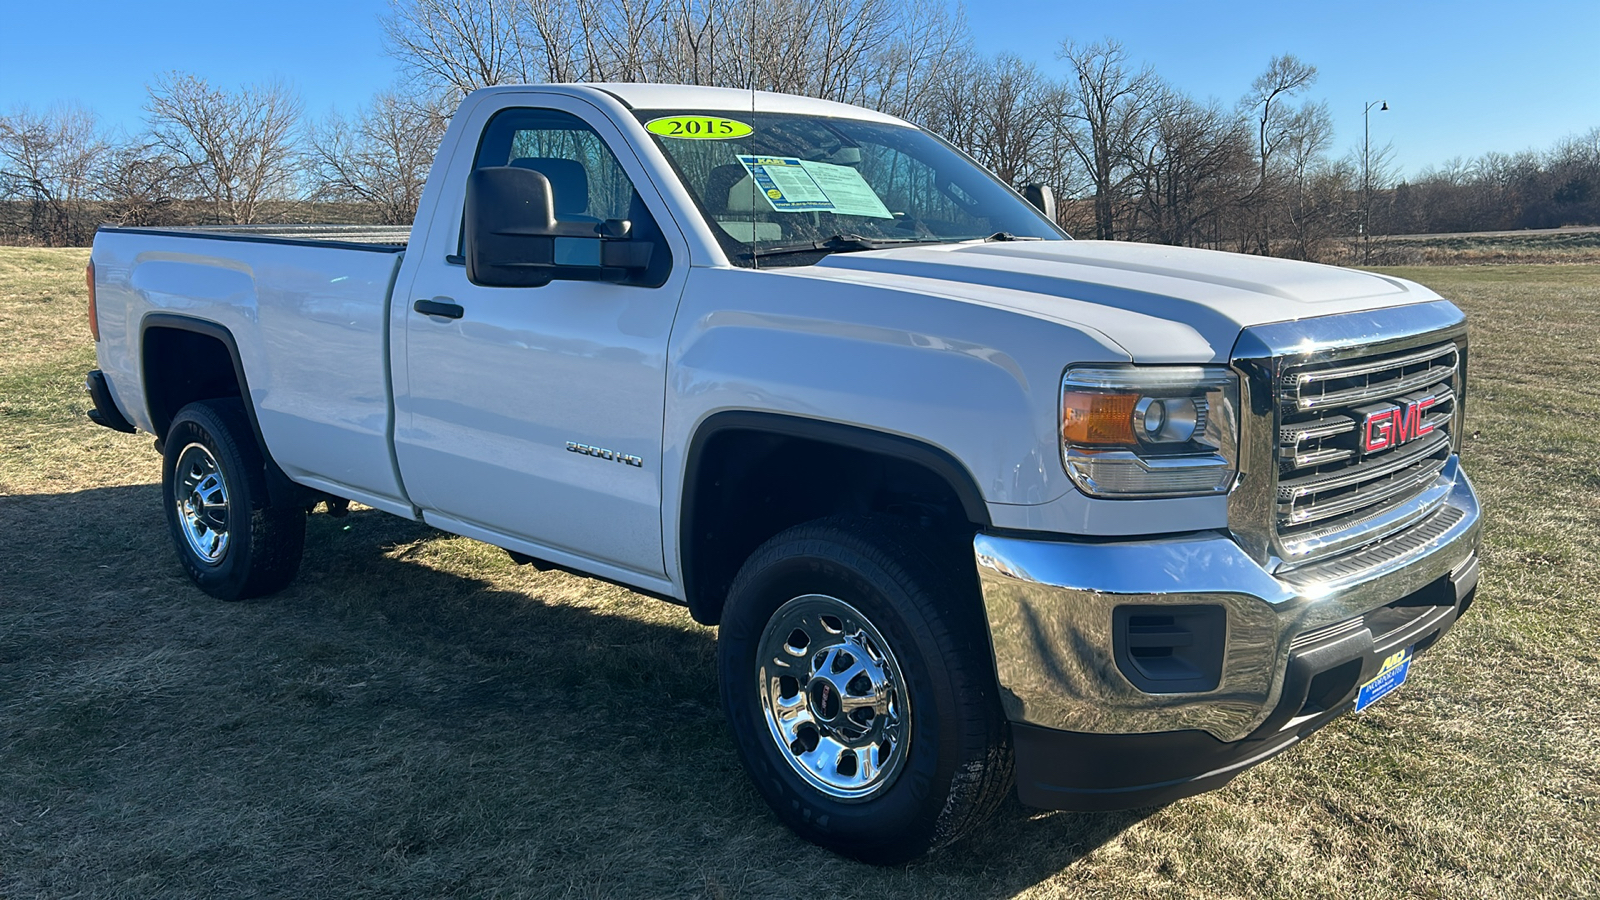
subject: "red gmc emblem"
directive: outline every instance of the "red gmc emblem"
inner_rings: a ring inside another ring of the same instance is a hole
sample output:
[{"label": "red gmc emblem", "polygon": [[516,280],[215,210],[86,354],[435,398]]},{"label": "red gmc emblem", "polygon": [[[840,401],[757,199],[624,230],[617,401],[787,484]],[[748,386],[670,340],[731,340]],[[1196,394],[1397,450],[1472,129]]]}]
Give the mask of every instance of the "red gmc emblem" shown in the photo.
[{"label": "red gmc emblem", "polygon": [[1408,400],[1404,405],[1384,404],[1364,407],[1356,411],[1363,415],[1360,421],[1362,449],[1364,454],[1370,454],[1401,445],[1433,432],[1436,426],[1425,423],[1426,412],[1438,402],[1436,397],[1430,396],[1424,398]]}]

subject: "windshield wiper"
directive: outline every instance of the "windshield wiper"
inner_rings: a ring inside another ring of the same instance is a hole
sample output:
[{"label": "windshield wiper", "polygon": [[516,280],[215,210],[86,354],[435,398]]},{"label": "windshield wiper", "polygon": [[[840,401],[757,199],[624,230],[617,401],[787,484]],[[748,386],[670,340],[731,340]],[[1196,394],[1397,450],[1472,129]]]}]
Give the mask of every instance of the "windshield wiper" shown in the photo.
[{"label": "windshield wiper", "polygon": [[791,245],[750,251],[751,256],[759,259],[780,256],[810,253],[852,252],[888,249],[909,244],[940,243],[941,239],[899,238],[869,238],[858,235],[841,233],[822,240]]},{"label": "windshield wiper", "polygon": [[984,242],[1036,241],[1043,239],[1036,236],[1019,236],[1008,232],[1000,231],[983,238]]}]

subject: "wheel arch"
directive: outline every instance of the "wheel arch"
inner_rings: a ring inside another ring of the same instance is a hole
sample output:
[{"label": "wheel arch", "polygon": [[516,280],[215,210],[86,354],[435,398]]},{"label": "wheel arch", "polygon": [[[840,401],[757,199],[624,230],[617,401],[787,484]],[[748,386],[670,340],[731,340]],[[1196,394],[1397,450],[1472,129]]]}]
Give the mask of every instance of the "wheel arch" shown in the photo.
[{"label": "wheel arch", "polygon": [[[160,448],[175,416],[184,406],[197,401],[233,397],[240,399],[257,446],[266,464],[268,491],[274,502],[292,503],[302,499],[298,488],[273,460],[257,417],[237,340],[226,326],[210,320],[174,313],[150,313],[141,320],[139,336],[141,380],[146,412]],[[173,352],[191,351],[198,354],[198,365],[183,367],[176,365]]]},{"label": "wheel arch", "polygon": [[[177,412],[189,402],[237,395],[243,402],[259,443],[261,435],[249,397],[248,383],[236,341],[230,330],[219,323],[190,316],[168,313],[151,313],[141,320],[139,337],[141,378],[147,414],[157,438],[164,438]],[[169,354],[161,352],[175,347],[203,353],[201,365],[179,367]]]},{"label": "wheel arch", "polygon": [[[735,410],[716,413],[702,421],[693,434],[686,457],[678,530],[678,552],[685,599],[696,622],[718,624],[729,584],[748,554],[777,532],[805,521],[842,512],[912,512],[936,527],[973,532],[990,526],[988,507],[969,469],[950,452],[924,441],[860,426],[777,413]],[[774,465],[795,466],[779,472]]]}]

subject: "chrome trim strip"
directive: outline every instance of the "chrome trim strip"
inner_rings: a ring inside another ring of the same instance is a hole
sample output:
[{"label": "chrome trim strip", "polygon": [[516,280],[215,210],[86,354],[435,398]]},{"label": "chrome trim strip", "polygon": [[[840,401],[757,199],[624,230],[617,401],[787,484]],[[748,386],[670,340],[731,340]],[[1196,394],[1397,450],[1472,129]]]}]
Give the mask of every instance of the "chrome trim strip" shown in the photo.
[{"label": "chrome trim strip", "polygon": [[[1329,582],[1275,577],[1228,536],[1215,532],[1131,542],[1089,543],[1017,539],[979,533],[973,543],[1004,710],[1012,721],[1085,733],[1128,734],[1199,728],[1226,742],[1245,738],[1272,713],[1282,689],[1289,651],[1297,636],[1346,621],[1414,592],[1461,567],[1476,555],[1481,524],[1477,499],[1465,474],[1456,472],[1446,503],[1460,515],[1446,530],[1396,558]],[[1112,625],[1114,607],[1125,604],[1220,604],[1228,610],[1227,643],[1222,681],[1216,690],[1202,693],[1155,695],[1140,692],[1119,671],[1113,658]]]},{"label": "chrome trim strip", "polygon": [[[1307,384],[1352,377],[1360,377],[1430,361],[1446,356],[1454,356],[1456,351],[1454,347],[1435,347],[1420,352],[1398,357],[1390,357],[1377,361],[1319,370],[1313,373],[1305,373],[1297,376],[1297,383],[1302,387]],[[1448,367],[1452,369],[1456,367],[1452,364]]]},{"label": "chrome trim strip", "polygon": [[1324,521],[1351,513],[1372,509],[1384,503],[1411,495],[1433,481],[1444,468],[1445,460],[1426,460],[1416,471],[1402,474],[1393,481],[1376,486],[1364,488],[1345,497],[1297,510],[1292,503],[1286,504],[1290,510],[1287,518],[1290,524],[1301,525]]},{"label": "chrome trim strip", "polygon": [[[1315,451],[1305,452],[1300,452],[1297,447],[1292,451],[1286,447],[1281,452],[1283,460],[1291,463],[1296,469],[1309,468],[1336,462],[1340,462],[1353,458],[1356,454],[1354,450],[1339,448],[1327,448]],[[1345,430],[1354,430],[1353,426]]]},{"label": "chrome trim strip", "polygon": [[1297,394],[1294,403],[1299,412],[1307,412],[1329,407],[1348,407],[1371,400],[1383,399],[1423,388],[1448,378],[1454,374],[1454,368],[1436,368],[1376,384],[1308,397]]},{"label": "chrome trim strip", "polygon": [[1381,540],[1408,527],[1436,510],[1449,496],[1454,484],[1456,462],[1452,460],[1431,486],[1418,495],[1351,526],[1338,526],[1297,534],[1285,539],[1282,544],[1284,564],[1277,570],[1280,575],[1296,563],[1315,557],[1327,556]]},{"label": "chrome trim strip", "polygon": [[1225,369],[1212,365],[1182,366],[1151,365],[1147,366],[1076,366],[1068,369],[1063,375],[1062,386],[1104,391],[1128,391],[1151,392],[1218,390],[1229,386],[1230,379]]},{"label": "chrome trim strip", "polygon": [[[1447,461],[1424,455],[1413,471],[1397,473],[1394,480],[1380,484],[1368,485],[1340,498],[1297,508],[1298,501],[1313,492],[1297,492],[1292,499],[1280,503],[1280,526],[1301,526],[1360,512],[1376,512],[1387,502],[1396,501],[1424,489],[1444,468]],[[1285,545],[1297,535],[1280,535],[1280,546]],[[1359,526],[1363,520],[1347,525],[1352,529]]]},{"label": "chrome trim strip", "polygon": [[1303,595],[1319,597],[1332,595],[1373,577],[1372,573],[1397,570],[1429,553],[1434,545],[1434,534],[1445,534],[1463,521],[1465,513],[1461,508],[1445,505],[1411,528],[1386,540],[1338,557],[1321,560],[1283,574],[1280,579]]},{"label": "chrome trim strip", "polygon": [[[1089,496],[1119,499],[1134,499],[1217,495],[1226,493],[1233,485],[1233,465],[1223,456],[1215,453],[1165,457],[1145,457],[1126,450],[1087,450],[1069,446],[1062,453],[1067,470],[1082,491]],[[1205,486],[1182,491],[1174,489],[1142,492],[1129,488],[1109,489],[1105,481],[1096,479],[1092,470],[1098,465],[1133,467],[1145,475],[1194,475],[1197,481],[1210,475],[1210,482]]]},{"label": "chrome trim strip", "polygon": [[1312,493],[1358,485],[1401,471],[1447,447],[1448,437],[1445,432],[1435,432],[1423,441],[1419,441],[1398,451],[1392,451],[1376,460],[1349,468],[1330,475],[1315,475],[1280,481],[1280,496],[1287,495],[1295,499]]},{"label": "chrome trim strip", "polygon": [[1354,420],[1346,416],[1333,416],[1318,422],[1284,426],[1280,433],[1280,442],[1289,444],[1292,440],[1297,444],[1308,439],[1318,439],[1355,431],[1357,426]]}]

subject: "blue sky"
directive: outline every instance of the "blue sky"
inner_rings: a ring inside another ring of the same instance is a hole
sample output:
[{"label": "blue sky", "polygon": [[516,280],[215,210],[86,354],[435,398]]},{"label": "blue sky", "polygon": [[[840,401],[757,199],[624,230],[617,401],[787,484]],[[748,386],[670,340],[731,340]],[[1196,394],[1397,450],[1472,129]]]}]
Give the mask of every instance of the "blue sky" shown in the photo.
[{"label": "blue sky", "polygon": [[[1321,70],[1311,95],[1331,102],[1340,152],[1360,143],[1364,102],[1386,99],[1392,110],[1372,116],[1374,146],[1393,141],[1396,162],[1411,174],[1455,156],[1545,147],[1566,135],[1600,126],[1600,0],[1527,0],[1521,3],[1455,2],[1197,2],[1076,3],[1059,0],[968,2],[967,14],[979,48],[987,53],[1009,51],[1059,72],[1054,54],[1062,39],[1119,38],[1135,60],[1150,63],[1163,77],[1196,95],[1234,102],[1273,54],[1292,52]],[[146,81],[161,71],[182,68],[226,85],[282,76],[300,91],[309,113],[319,116],[335,106],[349,110],[397,78],[396,62],[384,54],[380,16],[386,0],[275,0],[267,5],[183,0],[144,3],[0,0],[0,110],[76,99],[110,122],[137,129]]]}]

